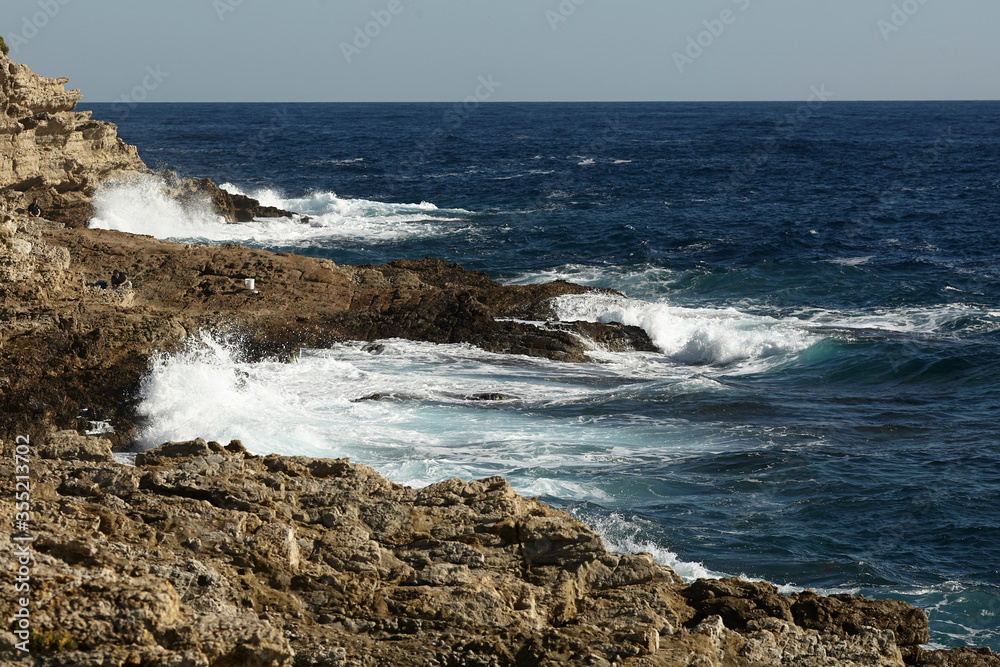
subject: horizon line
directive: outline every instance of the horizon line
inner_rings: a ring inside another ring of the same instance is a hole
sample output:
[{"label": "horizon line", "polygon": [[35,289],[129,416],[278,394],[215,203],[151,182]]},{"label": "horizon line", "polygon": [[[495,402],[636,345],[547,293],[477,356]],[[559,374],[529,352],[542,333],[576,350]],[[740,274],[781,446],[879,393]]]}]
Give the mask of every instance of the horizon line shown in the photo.
[{"label": "horizon line", "polygon": [[[527,100],[505,101],[484,101],[476,103],[484,105],[527,104],[738,104],[809,103],[805,99],[769,99],[733,100]],[[437,101],[248,101],[149,101],[124,103],[119,100],[103,101],[86,101],[82,99],[76,104],[123,104],[130,107],[144,105],[177,104],[439,104],[463,104],[463,100]],[[859,99],[827,100],[822,104],[865,103],[959,103],[1000,102],[1000,98],[971,98],[915,99],[879,99],[857,98]]]}]

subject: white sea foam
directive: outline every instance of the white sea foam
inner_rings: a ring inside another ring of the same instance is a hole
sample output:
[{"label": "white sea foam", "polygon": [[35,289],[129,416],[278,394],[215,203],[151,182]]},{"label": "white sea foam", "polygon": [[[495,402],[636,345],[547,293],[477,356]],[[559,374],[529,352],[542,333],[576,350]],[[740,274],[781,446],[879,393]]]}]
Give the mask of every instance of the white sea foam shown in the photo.
[{"label": "white sea foam", "polygon": [[824,260],[825,262],[844,266],[860,266],[868,263],[875,257],[871,255],[866,256],[836,258],[832,259]]},{"label": "white sea foam", "polygon": [[673,361],[688,365],[728,365],[782,357],[802,351],[818,341],[817,337],[786,321],[743,313],[734,309],[686,308],[631,299],[618,294],[590,293],[582,295],[568,295],[554,299],[553,306],[560,319],[569,321],[614,322],[640,327],[646,331],[655,345]]},{"label": "white sea foam", "polygon": [[152,176],[138,175],[115,181],[108,181],[100,185],[93,199],[94,215],[88,225],[93,228],[108,229],[150,235],[160,238],[191,238],[205,235],[206,230],[220,230],[224,228],[224,221],[212,212],[208,199],[194,199],[183,202],[167,197],[164,192],[162,180]]},{"label": "white sea foam", "polygon": [[[870,307],[856,310],[804,309],[791,312],[781,320],[784,325],[808,331],[822,329],[868,330],[920,335],[952,335],[958,325],[968,331],[983,334],[1000,330],[1000,312],[972,303],[954,303],[929,306],[910,306],[898,308]],[[669,296],[675,282],[682,280],[683,276],[661,267],[630,269],[570,264],[544,271],[521,274],[507,281],[510,284],[531,284],[562,279],[584,285],[608,287],[654,299]]]},{"label": "white sea foam", "polygon": [[970,327],[977,333],[989,333],[1000,330],[1000,323],[995,312],[975,305],[960,303],[919,307],[887,308],[870,308],[863,310],[822,310],[814,309],[798,311],[793,315],[804,323],[814,327],[842,328],[849,330],[868,330],[920,335],[951,335],[955,330],[957,323],[963,323],[965,327]]},{"label": "white sea foam", "polygon": [[94,198],[94,215],[87,226],[150,235],[160,238],[212,243],[229,242],[282,246],[313,245],[329,240],[363,241],[367,243],[389,243],[411,238],[438,237],[467,231],[471,213],[461,209],[441,209],[429,202],[411,204],[340,198],[335,193],[321,192],[290,198],[273,189],[263,189],[248,193],[228,182],[221,187],[234,194],[249,194],[265,205],[293,212],[303,217],[256,220],[248,223],[228,224],[212,211],[207,197],[181,202],[166,196],[160,179],[153,176],[139,176],[101,184]]},{"label": "white sea foam", "polygon": [[564,280],[582,285],[619,290],[637,297],[655,300],[668,295],[674,290],[677,282],[683,279],[684,275],[667,267],[652,265],[629,267],[614,265],[604,265],[566,264],[546,270],[528,272],[513,276],[505,281],[508,284],[522,285]]},{"label": "white sea foam", "polygon": [[[503,473],[522,493],[578,500],[607,500],[607,481],[583,484],[577,472],[629,465],[640,457],[687,456],[693,449],[725,447],[711,432],[699,433],[697,446],[690,441],[697,427],[671,428],[670,422],[647,423],[642,416],[609,412],[595,415],[593,407],[647,391],[653,397],[726,390],[717,383],[672,372],[674,368],[645,355],[619,355],[602,364],[562,364],[543,360],[492,354],[463,345],[436,345],[406,341],[384,341],[374,354],[357,343],[302,353],[294,363],[241,363],[236,345],[203,333],[179,352],[157,356],[141,386],[139,411],[147,425],[140,435],[140,445],[147,448],[168,440],[202,437],[222,441],[239,437],[252,451],[321,456],[350,456],[405,484],[422,485],[454,476],[476,478]],[[503,400],[469,400],[485,394],[502,394]]]},{"label": "white sea foam", "polygon": [[647,536],[642,521],[631,519],[617,512],[607,515],[596,514],[577,507],[569,512],[597,530],[608,549],[616,553],[649,553],[655,562],[668,566],[686,581],[692,581],[702,578],[711,579],[729,576],[723,573],[712,571],[699,562],[684,561],[674,552],[658,544]]}]

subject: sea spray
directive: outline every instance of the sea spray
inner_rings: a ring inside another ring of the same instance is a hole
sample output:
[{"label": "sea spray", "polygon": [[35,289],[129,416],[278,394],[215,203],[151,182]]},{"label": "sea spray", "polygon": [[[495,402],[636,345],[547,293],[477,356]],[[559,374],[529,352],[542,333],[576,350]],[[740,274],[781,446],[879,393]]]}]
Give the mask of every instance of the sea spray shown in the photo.
[{"label": "sea spray", "polygon": [[[331,192],[321,192],[302,197],[286,198],[276,189],[262,189],[251,194],[263,204],[302,214],[302,218],[261,219],[246,223],[230,224],[213,212],[208,197],[192,197],[179,200],[169,196],[160,179],[154,176],[140,175],[103,183],[94,197],[94,215],[87,225],[92,228],[111,229],[172,240],[211,243],[235,242],[258,246],[308,247],[338,242],[374,244],[392,243],[414,238],[433,238],[468,232],[470,212],[460,209],[440,209],[432,203],[404,204],[341,198]],[[221,186],[232,193],[244,194],[238,187],[228,183]]]},{"label": "sea spray", "polygon": [[[327,350],[305,350],[292,363],[242,361],[234,342],[202,332],[176,353],[157,355],[141,385],[139,411],[148,423],[141,437],[144,445],[156,444],[165,437],[241,438],[252,451],[354,457],[402,482],[421,485],[458,475],[469,478],[498,474],[513,475],[523,493],[580,499],[608,499],[615,481],[602,479],[595,473],[653,456],[658,458],[691,449],[685,438],[672,444],[669,425],[616,412],[614,403],[637,392],[664,397],[726,390],[709,379],[674,374],[646,355],[619,355],[600,364],[562,364],[546,360],[488,353],[465,345],[437,345],[398,340],[381,341],[375,348],[359,343],[338,344]],[[711,434],[706,433],[705,443],[716,446]],[[549,418],[537,419],[540,410]]]},{"label": "sea spray", "polygon": [[158,238],[199,238],[206,229],[223,228],[224,220],[212,211],[208,196],[177,199],[169,197],[163,180],[155,176],[143,174],[132,174],[103,182],[98,188],[93,201],[94,215],[87,225],[92,228],[109,229],[132,233],[152,235]]},{"label": "sea spray", "polygon": [[643,328],[657,347],[669,358],[681,364],[725,366],[742,362],[751,362],[771,358],[782,358],[806,349],[819,339],[787,322],[768,317],[750,315],[731,309],[682,308],[662,303],[650,303],[611,293],[591,293],[583,295],[569,295],[556,298],[553,303],[554,309],[561,320],[580,320],[605,323],[615,322]]},{"label": "sea spray", "polygon": [[[203,331],[187,339],[180,351],[160,353],[152,359],[150,369],[140,384],[139,393],[141,400],[136,411],[145,424],[139,435],[139,448],[148,448],[169,440],[193,439],[197,437],[225,441],[253,436],[272,446],[284,441],[290,452],[295,448],[315,443],[315,434],[308,430],[309,419],[279,385],[271,382],[271,376],[286,364],[275,361],[242,362],[237,337]],[[275,415],[285,415],[281,422],[275,421]]]}]

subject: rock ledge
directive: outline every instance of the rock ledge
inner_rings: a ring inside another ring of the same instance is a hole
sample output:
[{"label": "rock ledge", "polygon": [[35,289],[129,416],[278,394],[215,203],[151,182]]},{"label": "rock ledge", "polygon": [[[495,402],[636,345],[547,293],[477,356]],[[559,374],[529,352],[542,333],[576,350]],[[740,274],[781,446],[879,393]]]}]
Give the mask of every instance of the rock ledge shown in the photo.
[{"label": "rock ledge", "polygon": [[[137,456],[135,468],[112,461],[109,440],[56,431],[31,446],[32,479],[30,665],[131,665],[470,665],[803,666],[1000,665],[989,652],[921,652],[919,644],[928,640],[926,616],[902,603],[845,596],[779,595],[773,586],[734,579],[686,583],[647,554],[610,554],[595,531],[566,514],[517,495],[501,477],[469,482],[454,479],[416,490],[391,483],[367,467],[344,460],[251,455],[238,440],[225,445],[201,440],[166,444]],[[10,665],[27,656],[15,648],[23,639],[7,631],[0,632],[0,658]],[[1,480],[0,511],[14,515],[12,478]],[[13,573],[19,567],[10,549],[0,552],[0,568]],[[1,597],[0,614],[14,618],[14,596]],[[0,538],[14,544],[9,527],[2,527]],[[3,444],[3,457],[13,457],[12,443]]]}]

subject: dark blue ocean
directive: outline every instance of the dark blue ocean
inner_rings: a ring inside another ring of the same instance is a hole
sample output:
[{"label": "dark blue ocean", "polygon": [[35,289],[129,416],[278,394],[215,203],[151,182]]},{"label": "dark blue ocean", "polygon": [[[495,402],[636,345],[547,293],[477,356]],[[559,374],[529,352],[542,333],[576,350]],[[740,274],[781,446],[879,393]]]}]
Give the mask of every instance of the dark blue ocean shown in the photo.
[{"label": "dark blue ocean", "polygon": [[[788,591],[804,588],[904,599],[928,612],[934,646],[1000,646],[1000,103],[658,103],[642,104],[192,104],[94,105],[95,117],[115,122],[149,166],[213,180],[311,218],[224,225],[204,209],[170,202],[148,181],[103,187],[91,225],[205,243],[235,242],[360,264],[433,256],[486,272],[501,283],[530,283],[560,278],[622,292],[560,300],[562,318],[625,322],[646,328],[660,352],[623,354],[594,349],[592,364],[573,365],[488,354],[468,347],[389,341],[377,356],[356,345],[307,352],[293,364],[241,362],[227,343],[204,333],[186,352],[158,358],[144,384],[142,409],[151,423],[140,444],[184,437],[240,437],[253,451],[352,457],[405,484],[502,474],[521,492],[570,511],[599,529],[613,550],[649,552],[685,577],[737,575],[769,581]],[[512,396],[491,404],[463,399],[482,390]],[[377,390],[393,400],[350,402]]]}]

